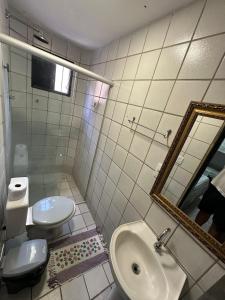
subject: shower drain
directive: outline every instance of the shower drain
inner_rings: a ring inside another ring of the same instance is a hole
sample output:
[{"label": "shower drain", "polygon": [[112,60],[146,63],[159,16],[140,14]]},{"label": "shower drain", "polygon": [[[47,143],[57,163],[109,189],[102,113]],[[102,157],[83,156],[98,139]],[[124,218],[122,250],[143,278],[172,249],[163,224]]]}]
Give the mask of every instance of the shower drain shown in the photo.
[{"label": "shower drain", "polygon": [[140,274],[141,271],[139,265],[137,263],[133,263],[131,267],[132,267],[132,269],[133,273],[137,275]]}]

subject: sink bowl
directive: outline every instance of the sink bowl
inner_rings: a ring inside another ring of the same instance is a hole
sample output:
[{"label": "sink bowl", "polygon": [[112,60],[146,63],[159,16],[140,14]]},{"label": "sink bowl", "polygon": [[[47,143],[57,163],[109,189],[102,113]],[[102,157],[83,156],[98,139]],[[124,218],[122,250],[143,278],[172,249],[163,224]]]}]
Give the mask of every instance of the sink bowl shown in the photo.
[{"label": "sink bowl", "polygon": [[154,234],[144,221],[138,221],[119,226],[113,233],[110,244],[110,257],[114,275],[119,285],[128,297],[132,300],[175,300],[179,298],[181,292],[186,279],[186,275],[173,258],[165,247],[162,247],[161,252],[156,252],[153,245],[156,241],[156,238]]}]

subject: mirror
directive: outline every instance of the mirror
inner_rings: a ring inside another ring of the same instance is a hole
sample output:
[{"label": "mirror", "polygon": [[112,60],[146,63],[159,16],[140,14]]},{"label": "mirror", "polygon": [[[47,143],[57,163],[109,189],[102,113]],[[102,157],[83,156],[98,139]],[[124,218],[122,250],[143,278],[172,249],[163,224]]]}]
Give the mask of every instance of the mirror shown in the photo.
[{"label": "mirror", "polygon": [[225,106],[195,102],[191,102],[185,116],[167,155],[150,194],[157,201],[165,208],[193,234],[221,259],[225,262],[225,160]]}]

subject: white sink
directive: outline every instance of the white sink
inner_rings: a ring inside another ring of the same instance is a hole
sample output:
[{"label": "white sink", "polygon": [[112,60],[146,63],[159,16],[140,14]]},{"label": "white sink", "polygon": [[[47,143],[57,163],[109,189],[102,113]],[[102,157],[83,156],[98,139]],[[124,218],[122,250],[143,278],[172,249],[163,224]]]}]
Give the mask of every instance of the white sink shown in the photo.
[{"label": "white sink", "polygon": [[119,226],[113,233],[110,244],[110,255],[112,267],[118,283],[127,296],[132,300],[175,300],[179,298],[181,292],[186,279],[186,275],[166,249],[163,246],[160,253],[155,251],[153,244],[156,242],[156,237],[143,220]]}]

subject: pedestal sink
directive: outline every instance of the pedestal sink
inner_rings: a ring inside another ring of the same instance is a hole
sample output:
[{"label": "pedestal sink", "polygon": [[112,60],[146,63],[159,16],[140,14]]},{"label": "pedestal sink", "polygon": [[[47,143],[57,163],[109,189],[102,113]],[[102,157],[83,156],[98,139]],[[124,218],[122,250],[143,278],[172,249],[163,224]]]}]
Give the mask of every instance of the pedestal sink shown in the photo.
[{"label": "pedestal sink", "polygon": [[[186,275],[166,249],[164,246],[158,253],[153,246],[156,241],[156,237],[143,220],[119,226],[113,233],[110,244],[110,258],[114,277],[124,299],[139,300],[175,300],[179,298],[181,292],[186,279]],[[114,291],[112,294],[110,299],[118,299],[118,291]]]}]

